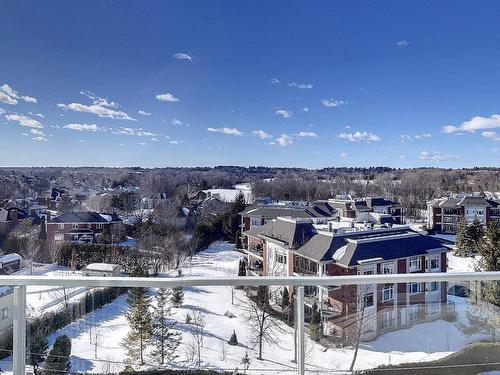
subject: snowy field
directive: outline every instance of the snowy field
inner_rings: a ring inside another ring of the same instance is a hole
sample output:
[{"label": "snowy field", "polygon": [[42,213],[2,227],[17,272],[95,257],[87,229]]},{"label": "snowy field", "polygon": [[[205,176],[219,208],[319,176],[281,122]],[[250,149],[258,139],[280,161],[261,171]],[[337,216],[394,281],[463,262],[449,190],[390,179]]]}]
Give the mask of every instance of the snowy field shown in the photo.
[{"label": "snowy field", "polygon": [[[257,360],[257,353],[249,340],[251,329],[245,321],[244,313],[238,306],[238,302],[246,298],[242,290],[234,290],[235,305],[231,304],[231,287],[198,287],[186,288],[183,307],[172,309],[178,322],[176,327],[182,334],[182,343],[178,351],[179,357],[175,362],[175,368],[193,368],[194,364],[187,361],[186,348],[191,338],[188,325],[184,324],[186,315],[196,309],[206,314],[206,331],[202,356],[202,368],[235,370],[247,351],[251,360],[248,374],[294,374],[296,370],[291,361],[294,355],[293,346],[293,330],[281,323],[284,333],[279,334],[279,346],[270,347],[265,343],[263,353],[264,360]],[[124,314],[127,308],[126,296],[121,296],[114,302],[59,331],[50,338],[50,345],[58,335],[65,334],[72,339],[72,370],[80,372],[117,372],[123,369],[127,361],[121,343],[128,331],[128,324]],[[434,360],[461,349],[471,342],[478,341],[481,337],[466,337],[458,330],[455,322],[437,321],[420,324],[407,329],[388,333],[371,342],[361,344],[355,369],[373,368],[381,364]],[[232,245],[217,243],[194,257],[184,265],[183,274],[187,276],[236,276],[238,261],[242,255],[234,251]],[[341,372],[349,368],[353,354],[353,349],[327,349],[309,340],[306,345],[308,374],[319,374]],[[455,304],[459,321],[465,319],[466,303],[465,299],[449,296]],[[225,344],[234,329],[240,345],[232,346]],[[0,366],[4,371],[10,369],[10,358],[0,361]],[[148,358],[146,368],[156,367],[154,359]],[[236,317],[230,318],[224,315],[228,310]],[[141,367],[136,364],[132,364],[137,370]],[[222,353],[227,351],[224,359]]]}]

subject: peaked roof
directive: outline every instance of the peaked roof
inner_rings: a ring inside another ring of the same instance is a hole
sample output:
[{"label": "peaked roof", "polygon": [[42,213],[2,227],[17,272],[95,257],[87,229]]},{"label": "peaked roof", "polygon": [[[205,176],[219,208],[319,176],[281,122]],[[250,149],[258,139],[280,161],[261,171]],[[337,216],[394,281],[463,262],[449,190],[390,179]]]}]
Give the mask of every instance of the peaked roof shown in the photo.
[{"label": "peaked roof", "polygon": [[320,201],[310,205],[298,206],[300,205],[272,205],[268,204],[260,205],[253,205],[240,212],[240,215],[245,216],[259,216],[269,218],[285,217],[298,218],[313,218],[332,217],[335,213],[335,208],[326,201]]},{"label": "peaked roof", "polygon": [[[267,223],[249,234],[257,234],[261,236],[267,237],[267,239],[275,240],[283,242],[288,246],[295,249],[301,246],[312,238],[316,232],[311,221],[301,221],[285,218],[278,218],[278,219]],[[245,232],[245,234],[249,231]]]},{"label": "peaked roof", "polygon": [[67,212],[60,215],[56,217],[49,221],[49,223],[103,223],[107,223],[111,221],[121,221],[116,214],[100,214],[96,212],[88,211],[86,212]]}]

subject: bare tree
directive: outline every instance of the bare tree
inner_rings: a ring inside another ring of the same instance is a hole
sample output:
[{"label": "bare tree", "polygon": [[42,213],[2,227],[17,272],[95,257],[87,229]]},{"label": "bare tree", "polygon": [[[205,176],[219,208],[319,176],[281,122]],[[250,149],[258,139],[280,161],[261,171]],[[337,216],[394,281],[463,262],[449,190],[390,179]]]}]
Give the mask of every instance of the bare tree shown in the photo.
[{"label": "bare tree", "polygon": [[256,297],[252,297],[242,300],[241,307],[245,314],[246,322],[251,331],[250,334],[250,340],[253,344],[258,346],[258,359],[262,361],[263,345],[266,343],[272,345],[279,345],[279,335],[285,332],[278,322],[272,316],[272,309],[269,303],[269,287],[259,287]]},{"label": "bare tree", "polygon": [[191,328],[190,332],[192,340],[192,344],[195,350],[197,363],[198,367],[201,367],[201,355],[203,347],[204,341],[205,330],[206,322],[206,314],[202,313],[199,309],[195,309],[192,315]]}]

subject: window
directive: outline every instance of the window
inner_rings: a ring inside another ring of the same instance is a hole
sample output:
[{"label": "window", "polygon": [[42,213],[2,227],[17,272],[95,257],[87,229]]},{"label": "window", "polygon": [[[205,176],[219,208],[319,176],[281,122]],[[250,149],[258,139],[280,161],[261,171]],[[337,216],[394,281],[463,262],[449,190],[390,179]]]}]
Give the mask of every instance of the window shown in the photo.
[{"label": "window", "polygon": [[364,298],[364,306],[367,307],[372,307],[374,304],[374,294],[372,293],[367,293]]},{"label": "window", "polygon": [[72,224],[72,228],[74,229],[78,229],[78,224]]},{"label": "window", "polygon": [[261,219],[257,217],[251,217],[251,222],[250,226],[253,227],[262,225],[261,224]]},{"label": "window", "polygon": [[364,275],[371,275],[375,274],[375,266],[368,266],[361,269],[361,274]]},{"label": "window", "polygon": [[432,271],[436,271],[440,270],[440,255],[431,255],[426,261],[426,268]]},{"label": "window", "polygon": [[3,308],[1,311],[1,318],[4,319],[8,318],[8,310],[7,308]]},{"label": "window", "polygon": [[58,226],[59,231],[60,230],[64,230],[64,223],[59,223]]},{"label": "window", "polygon": [[420,319],[421,304],[417,304],[415,305],[410,305],[408,308],[408,319],[410,322],[413,321]]},{"label": "window", "polygon": [[97,224],[97,229],[102,229],[103,228],[103,224]]},{"label": "window", "polygon": [[382,274],[390,274],[394,273],[394,262],[383,262],[381,266],[381,270]]},{"label": "window", "polygon": [[64,239],[64,234],[60,233],[56,233],[54,236],[54,240],[57,241],[63,241]]},{"label": "window", "polygon": [[394,287],[392,286],[384,288],[381,291],[381,301],[383,302],[391,300],[393,300],[394,296]]},{"label": "window", "polygon": [[278,253],[276,253],[276,261],[277,263],[286,264],[287,260],[286,262],[286,255]]},{"label": "window", "polygon": [[434,292],[432,291],[437,291],[439,288],[439,283],[437,282],[432,282],[428,284],[427,291]]},{"label": "window", "polygon": [[387,311],[382,313],[381,326],[382,329],[385,329],[393,327],[394,323],[394,313],[391,309],[391,311]]},{"label": "window", "polygon": [[409,283],[409,290],[410,294],[416,294],[422,292],[422,283]]},{"label": "window", "polygon": [[409,261],[409,272],[413,272],[416,271],[421,270],[421,257],[411,257]]}]

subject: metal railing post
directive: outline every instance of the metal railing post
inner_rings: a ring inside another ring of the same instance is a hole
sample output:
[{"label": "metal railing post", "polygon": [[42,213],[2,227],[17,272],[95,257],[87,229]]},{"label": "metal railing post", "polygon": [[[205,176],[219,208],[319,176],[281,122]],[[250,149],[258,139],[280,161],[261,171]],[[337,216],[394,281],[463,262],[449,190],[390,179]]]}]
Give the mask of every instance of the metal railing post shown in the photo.
[{"label": "metal railing post", "polygon": [[13,323],[13,375],[25,375],[26,351],[26,285],[14,287]]},{"label": "metal railing post", "polygon": [[297,371],[298,375],[305,375],[305,347],[304,316],[304,286],[298,286],[297,289],[296,319],[297,335]]}]

